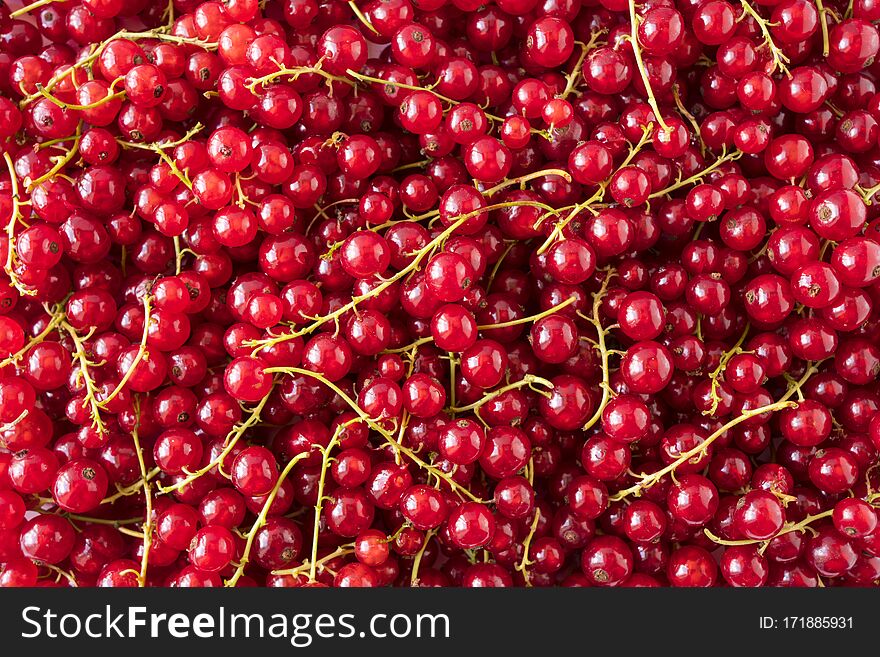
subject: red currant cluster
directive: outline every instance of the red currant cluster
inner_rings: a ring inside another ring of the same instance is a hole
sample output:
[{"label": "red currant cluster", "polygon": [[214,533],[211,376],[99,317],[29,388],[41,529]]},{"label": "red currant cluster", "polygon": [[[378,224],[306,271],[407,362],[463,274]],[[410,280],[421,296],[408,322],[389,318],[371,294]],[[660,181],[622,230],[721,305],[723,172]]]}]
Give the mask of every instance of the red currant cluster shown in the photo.
[{"label": "red currant cluster", "polygon": [[0,262],[0,586],[870,586],[880,581],[880,211],[878,1],[872,0],[493,0],[206,0],[41,0],[0,6]]}]

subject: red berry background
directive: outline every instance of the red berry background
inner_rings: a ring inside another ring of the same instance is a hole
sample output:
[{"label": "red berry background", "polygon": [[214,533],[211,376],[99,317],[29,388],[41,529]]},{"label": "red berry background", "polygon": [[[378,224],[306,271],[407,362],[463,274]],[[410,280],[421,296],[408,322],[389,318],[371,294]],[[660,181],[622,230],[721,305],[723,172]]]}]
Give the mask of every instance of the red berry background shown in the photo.
[{"label": "red berry background", "polygon": [[701,586],[872,586],[880,582],[880,211],[879,5],[873,0],[432,0],[40,0],[0,5],[0,586]]}]

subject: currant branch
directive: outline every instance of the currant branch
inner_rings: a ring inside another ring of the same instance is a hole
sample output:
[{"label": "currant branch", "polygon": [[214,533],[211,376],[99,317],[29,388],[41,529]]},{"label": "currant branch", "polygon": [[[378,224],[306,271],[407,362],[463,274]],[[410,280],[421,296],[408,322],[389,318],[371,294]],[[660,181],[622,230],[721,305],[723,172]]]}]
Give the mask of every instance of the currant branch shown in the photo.
[{"label": "currant branch", "polygon": [[[361,82],[369,83],[413,91],[424,91],[432,94],[439,100],[451,106],[457,105],[458,101],[441,94],[433,90],[431,86],[426,87],[395,81],[385,80],[376,77],[365,75],[351,69],[346,69],[346,75]],[[501,123],[504,121],[503,117],[484,112],[486,118],[495,123]],[[543,131],[533,128],[529,128],[532,134],[544,135]]]},{"label": "currant branch", "polygon": [[459,407],[451,406],[448,410],[453,413],[463,413],[477,410],[485,404],[503,394],[512,390],[527,386],[531,388],[536,384],[543,386],[550,390],[554,387],[552,383],[545,378],[530,374],[526,374],[522,379],[499,388],[487,393],[477,401],[463,407]]},{"label": "currant branch", "polygon": [[410,578],[410,587],[417,587],[419,584],[418,572],[425,552],[431,539],[436,535],[437,531],[436,529],[430,529],[425,534],[424,541],[414,557],[412,570]]},{"label": "currant branch", "polygon": [[58,2],[67,1],[65,0],[36,0],[36,1],[28,5],[22,7],[10,14],[10,18],[17,18],[27,14],[36,9]]},{"label": "currant branch", "polygon": [[44,304],[44,309],[50,317],[49,321],[40,333],[32,338],[18,351],[6,358],[0,361],[0,370],[10,365],[15,366],[22,357],[34,346],[42,342],[61,324],[65,317],[63,302],[55,305],[53,309],[48,309]]},{"label": "currant branch", "polygon": [[142,339],[137,353],[130,366],[117,385],[98,405],[105,410],[108,403],[114,399],[124,388],[133,374],[141,360],[148,357],[147,343],[150,323],[152,318],[151,313],[152,296],[146,293],[143,298],[144,316],[144,325]]},{"label": "currant branch", "polygon": [[[573,296],[544,311],[530,316],[493,324],[479,325],[476,327],[480,331],[499,329],[534,322],[551,315],[576,302],[577,298]],[[398,348],[386,349],[381,353],[391,354],[408,353],[422,345],[434,342],[433,336],[426,336],[404,346]]]},{"label": "currant branch", "polygon": [[164,487],[159,485],[158,489],[161,494],[168,494],[185,486],[211,471],[216,467],[220,473],[226,475],[222,471],[222,465],[225,459],[232,451],[245,432],[260,421],[260,415],[269,399],[268,394],[252,409],[248,418],[237,425],[226,435],[225,446],[218,456],[206,465],[193,473],[187,473],[185,478],[170,486]]},{"label": "currant branch", "polygon": [[672,95],[679,113],[687,119],[693,129],[693,134],[699,138],[701,154],[705,155],[707,148],[702,136],[699,124],[693,114],[687,110],[682,100],[681,95],[680,85],[676,82],[672,87]]},{"label": "currant branch", "polygon": [[72,573],[52,564],[44,563],[42,565],[52,572],[56,573],[56,582],[60,582],[61,578],[63,578],[67,580],[73,588],[80,587],[75,577]]},{"label": "currant branch", "polygon": [[378,30],[374,27],[358,6],[354,0],[348,0],[348,4],[351,9],[360,22],[365,26],[372,32],[377,35],[379,34]]},{"label": "currant branch", "polygon": [[670,130],[663,117],[650,83],[650,77],[645,66],[638,37],[638,28],[641,22],[636,9],[635,0],[629,0],[629,7],[631,30],[629,37],[632,47],[637,67],[640,73],[647,97],[648,103],[652,109],[658,123],[663,130],[668,133]]},{"label": "currant branch", "polygon": [[154,479],[161,474],[161,470],[157,467],[149,471],[145,477],[142,476],[139,480],[126,487],[117,486],[117,492],[105,498],[101,501],[101,505],[111,504],[122,498],[137,494],[145,484]]},{"label": "currant branch", "polygon": [[[497,192],[509,187],[517,185],[522,185],[533,180],[550,175],[560,176],[568,182],[572,181],[570,173],[564,169],[556,168],[550,168],[536,171],[517,177],[504,180],[482,192],[484,196],[491,197]],[[530,207],[544,207],[552,209],[552,207],[545,204],[536,204]]]},{"label": "currant branch", "polygon": [[27,188],[29,192],[42,183],[55,177],[63,169],[68,165],[78,151],[79,145],[81,140],[83,124],[81,120],[76,127],[73,143],[69,149],[65,150],[63,155],[55,156],[54,158],[55,162],[52,168],[46,173],[35,180],[27,181]]},{"label": "currant branch", "polygon": [[69,513],[61,514],[70,520],[75,521],[84,522],[92,524],[100,524],[110,526],[117,528],[133,524],[141,524],[145,519],[141,517],[122,519],[115,519],[99,518]]},{"label": "currant branch", "polygon": [[802,385],[814,374],[818,371],[816,364],[811,364],[798,382],[793,386],[777,401],[764,406],[748,410],[731,420],[711,434],[707,439],[683,454],[672,463],[654,473],[643,475],[639,482],[628,488],[619,491],[608,497],[613,501],[619,501],[631,495],[639,496],[644,489],[651,487],[666,475],[674,472],[680,465],[689,461],[694,457],[704,453],[710,445],[732,428],[753,417],[787,408],[796,408],[798,404],[789,400]]},{"label": "currant branch", "polygon": [[[339,557],[348,555],[354,552],[353,544],[349,543],[338,547],[337,549],[318,559],[315,563],[316,568],[320,568],[323,572],[325,569],[324,564]],[[297,576],[302,575],[311,570],[312,566],[310,560],[306,560],[303,564],[294,568],[277,570],[271,571],[276,575],[286,575]]]},{"label": "currant branch", "polygon": [[[705,535],[711,540],[719,545],[728,546],[751,545],[760,544],[759,552],[763,553],[771,541],[775,538],[795,531],[800,532],[807,530],[815,531],[811,528],[815,522],[833,516],[834,508],[810,515],[798,522],[786,522],[780,530],[772,537],[768,539],[750,539],[732,540],[724,539],[714,534],[707,527],[703,530]],[[869,488],[869,493],[866,498],[867,503],[874,505],[877,500],[880,499],[880,494],[876,493],[871,493]],[[846,499],[858,499],[853,496]]]},{"label": "currant branch", "polygon": [[[542,254],[559,239],[564,237],[563,232],[573,219],[585,210],[595,213],[591,206],[603,202],[611,177],[600,184],[594,194],[584,201],[573,206],[568,215],[556,224],[542,245],[538,248],[537,253]],[[629,165],[632,160],[648,141],[653,128],[650,124],[643,128],[643,133],[640,139],[635,145],[631,145],[626,157],[617,168],[615,172],[620,170]],[[541,217],[535,228],[543,221],[545,217]]]},{"label": "currant branch", "polygon": [[[145,587],[146,585],[149,556],[152,544],[152,495],[143,453],[138,433],[138,425],[137,422],[131,433],[143,483],[145,503],[145,514],[143,526],[143,552],[138,580],[139,587]],[[136,397],[134,403],[137,418],[139,415],[139,402]]]},{"label": "currant branch", "polygon": [[589,53],[598,46],[605,42],[601,39],[608,31],[604,27],[591,32],[591,36],[588,42],[577,41],[576,45],[580,47],[581,51],[571,71],[566,76],[566,86],[559,97],[565,99],[571,94],[575,92],[578,85],[582,78],[582,71],[583,65]]},{"label": "currant branch", "polygon": [[205,126],[200,123],[196,123],[187,133],[177,140],[169,142],[167,141],[156,142],[149,144],[127,141],[117,139],[117,143],[124,148],[146,150],[156,153],[160,158],[169,168],[172,174],[176,176],[188,189],[192,190],[192,183],[186,172],[180,170],[173,158],[169,157],[166,151],[191,140],[191,138],[203,130]]},{"label": "currant branch", "polygon": [[530,577],[528,570],[528,566],[534,564],[529,557],[529,552],[531,544],[540,521],[541,513],[540,509],[535,507],[535,515],[530,526],[529,532],[524,541],[523,546],[523,555],[521,560],[515,567],[516,570],[522,573],[526,586],[531,587]]},{"label": "currant branch", "polygon": [[228,587],[235,587],[244,572],[257,532],[265,525],[268,513],[283,483],[297,463],[309,456],[307,452],[295,456],[283,468],[274,487],[266,497],[260,512],[256,520],[247,535],[244,550],[234,573],[224,584]]},{"label": "currant branch", "polygon": [[825,518],[831,517],[833,513],[833,508],[816,514],[809,515],[799,522],[786,522],[773,538],[763,540],[757,539],[751,539],[731,540],[723,539],[714,534],[707,528],[703,530],[705,535],[711,540],[719,545],[728,546],[735,546],[761,544],[759,552],[763,553],[770,541],[774,538],[796,531],[801,532],[809,528],[812,523]]},{"label": "currant branch", "polygon": [[[0,433],[5,433],[5,432],[13,429],[29,415],[29,409],[24,409],[19,415],[19,416],[12,420],[3,424],[0,428]],[[3,446],[5,447],[5,443]]]},{"label": "currant branch", "polygon": [[125,90],[113,93],[109,93],[104,97],[88,105],[80,105],[67,103],[54,96],[41,84],[37,83],[36,86],[38,93],[62,109],[80,111],[89,110],[103,105],[117,99],[124,98],[126,94]]},{"label": "currant branch", "polygon": [[101,408],[97,398],[98,390],[90,369],[96,365],[88,358],[85,348],[85,341],[89,339],[95,330],[90,331],[88,335],[84,337],[79,336],[76,330],[66,320],[60,323],[70,337],[74,344],[75,350],[73,355],[79,366],[79,372],[77,378],[82,380],[85,390],[85,395],[82,403],[83,407],[89,406],[92,420],[92,425],[100,434],[105,434],[108,430],[101,417]]},{"label": "currant branch", "polygon": [[416,270],[424,259],[437,248],[463,224],[469,219],[482,213],[506,207],[511,207],[512,203],[498,203],[460,216],[422,249],[416,253],[412,261],[405,267],[364,294],[352,297],[352,300],[328,314],[317,319],[309,325],[289,333],[284,333],[267,338],[255,340],[247,340],[243,342],[244,346],[253,348],[253,355],[257,356],[260,351],[270,346],[302,336],[312,332],[329,321],[337,321],[343,315],[354,309],[365,300],[376,297],[386,289],[412,272]]},{"label": "currant branch", "polygon": [[[43,87],[46,91],[50,91],[59,83],[78,69],[89,68],[98,59],[109,44],[120,39],[126,39],[134,41],[142,39],[155,39],[168,42],[199,47],[209,51],[217,48],[219,44],[192,38],[176,36],[166,33],[171,29],[169,25],[141,32],[123,30],[119,31],[97,44],[91,44],[92,51],[89,55],[78,60],[54,74]],[[18,107],[24,108],[42,95],[39,91],[23,98]]]},{"label": "currant branch", "polygon": [[309,574],[310,581],[315,581],[317,562],[318,540],[320,532],[320,519],[323,508],[326,474],[330,464],[330,455],[332,451],[339,443],[342,434],[345,428],[354,423],[363,421],[359,418],[345,422],[337,427],[330,441],[326,447],[320,448],[322,454],[321,473],[318,481],[317,496],[317,500],[314,509],[313,533],[311,551],[311,566]]},{"label": "currant branch", "polygon": [[878,192],[880,192],[880,184],[878,184],[868,188],[863,188],[857,185],[855,190],[858,191],[867,205],[873,205],[873,196]]},{"label": "currant branch", "polygon": [[610,374],[609,358],[610,354],[606,344],[606,338],[611,329],[603,326],[600,317],[601,304],[606,295],[611,280],[616,274],[616,270],[608,269],[599,291],[593,294],[592,317],[583,317],[594,326],[597,332],[597,339],[596,348],[600,353],[602,376],[600,386],[602,390],[602,397],[596,410],[582,428],[583,431],[587,431],[598,422],[611,397]]},{"label": "currant branch", "polygon": [[335,82],[343,83],[353,87],[355,83],[344,77],[335,76],[322,69],[319,63],[313,66],[288,68],[281,65],[278,70],[260,77],[248,79],[245,85],[252,93],[257,94],[257,87],[262,88],[266,85],[280,78],[285,77],[287,82],[292,82],[297,80],[301,75],[310,74],[318,75],[324,78],[329,85]]},{"label": "currant branch", "polygon": [[4,264],[4,271],[9,279],[11,285],[22,295],[33,296],[35,292],[23,285],[16,275],[15,270],[17,259],[15,245],[15,230],[18,223],[26,225],[21,210],[22,205],[17,175],[11,158],[8,152],[4,152],[3,156],[6,163],[10,178],[12,197],[12,207],[9,220],[6,227],[7,243],[7,258]]},{"label": "currant branch", "polygon": [[664,189],[654,192],[649,195],[649,200],[667,195],[683,187],[701,182],[706,176],[727,162],[734,161],[742,157],[744,153],[737,149],[728,152],[725,148],[720,156],[711,165],[687,178],[683,179],[679,178],[676,182]]},{"label": "currant branch", "polygon": [[474,495],[471,491],[455,482],[450,476],[432,464],[426,462],[417,456],[414,452],[397,441],[391,432],[375,419],[370,417],[354,400],[334,383],[329,381],[322,375],[313,371],[294,367],[271,367],[264,370],[268,373],[297,374],[308,376],[315,379],[333,391],[373,430],[383,436],[388,443],[398,451],[404,454],[421,468],[447,483],[452,490],[468,497],[474,501],[482,501]]},{"label": "currant branch", "polygon": [[[827,20],[827,11],[824,6],[823,0],[815,0],[819,17],[823,46],[823,56],[827,58],[830,52],[829,35]],[[850,8],[852,5],[850,2]]]},{"label": "currant branch", "polygon": [[764,44],[769,50],[773,59],[770,70],[770,75],[778,69],[782,71],[790,78],[791,74],[786,65],[791,61],[775,43],[769,29],[770,23],[757,12],[747,0],[740,0],[743,11],[743,16],[748,15],[754,19],[761,31],[764,37]]},{"label": "currant branch", "polygon": [[727,364],[733,356],[742,353],[742,346],[750,330],[750,324],[747,323],[740,337],[733,347],[723,353],[715,370],[708,375],[711,382],[710,393],[711,405],[709,409],[703,412],[703,415],[711,416],[715,414],[722,400],[718,393],[718,389],[720,385],[720,378],[726,369]]}]

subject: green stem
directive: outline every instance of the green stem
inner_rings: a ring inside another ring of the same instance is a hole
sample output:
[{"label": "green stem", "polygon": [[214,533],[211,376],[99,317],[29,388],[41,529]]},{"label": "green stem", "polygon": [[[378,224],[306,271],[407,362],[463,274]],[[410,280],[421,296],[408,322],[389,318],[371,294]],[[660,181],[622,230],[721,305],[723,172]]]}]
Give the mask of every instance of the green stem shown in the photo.
[{"label": "green stem", "polygon": [[669,132],[670,128],[663,118],[661,112],[650,83],[649,75],[646,69],[638,40],[638,29],[640,21],[636,9],[635,0],[629,0],[629,8],[631,27],[630,39],[635,57],[637,67],[640,73],[647,96],[648,102],[654,113],[657,121],[663,131]]}]

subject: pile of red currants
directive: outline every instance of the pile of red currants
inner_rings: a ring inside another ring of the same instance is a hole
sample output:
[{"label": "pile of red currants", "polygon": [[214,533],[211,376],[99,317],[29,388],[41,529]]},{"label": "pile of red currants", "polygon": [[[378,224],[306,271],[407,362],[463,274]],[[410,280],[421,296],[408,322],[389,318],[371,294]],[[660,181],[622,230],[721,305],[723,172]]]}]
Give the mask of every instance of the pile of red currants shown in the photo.
[{"label": "pile of red currants", "polygon": [[878,0],[247,0],[39,0],[0,8],[0,586],[466,586],[872,586],[880,582],[880,95]]}]

